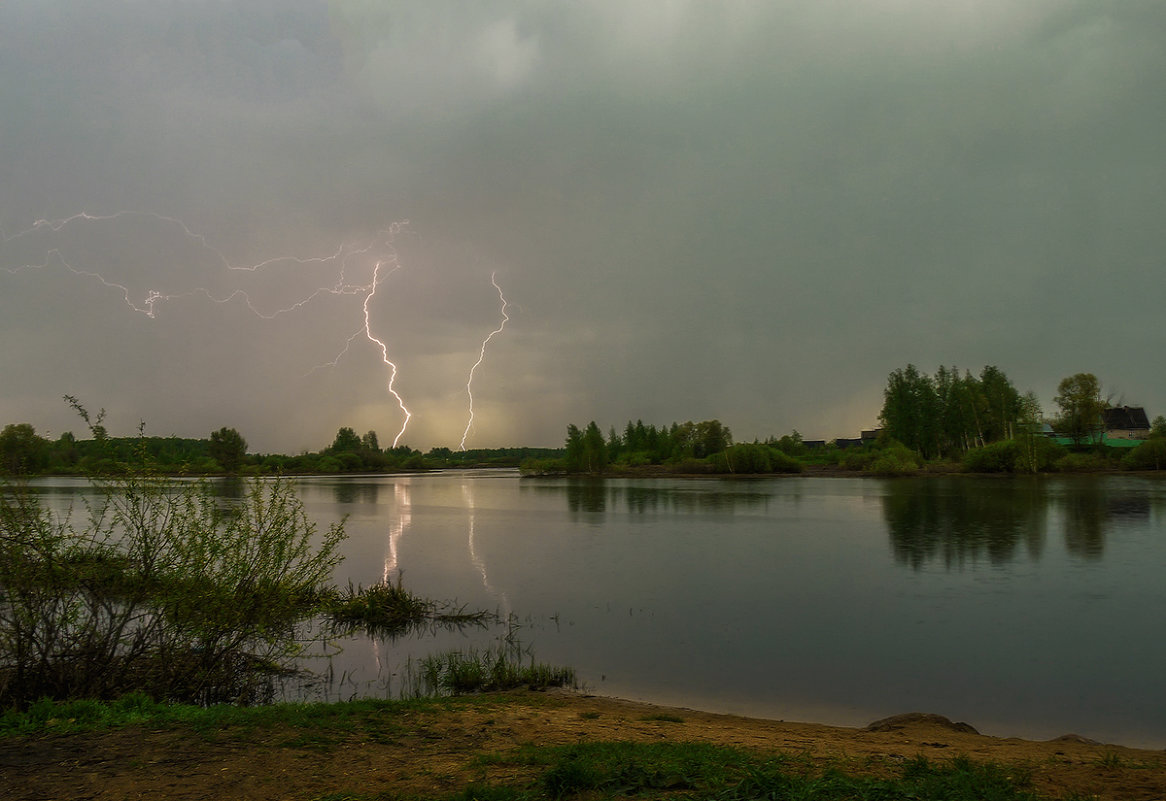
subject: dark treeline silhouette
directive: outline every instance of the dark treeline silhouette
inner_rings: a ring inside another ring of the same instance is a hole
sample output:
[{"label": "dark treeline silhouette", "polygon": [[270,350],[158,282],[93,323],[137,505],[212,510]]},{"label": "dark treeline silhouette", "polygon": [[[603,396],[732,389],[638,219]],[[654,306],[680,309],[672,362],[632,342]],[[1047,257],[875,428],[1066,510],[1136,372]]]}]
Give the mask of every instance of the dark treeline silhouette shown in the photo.
[{"label": "dark treeline silhouette", "polygon": [[611,427],[606,438],[593,420],[583,428],[568,424],[563,458],[528,460],[522,464],[525,472],[535,474],[543,473],[596,474],[634,470],[641,472],[655,468],[660,472],[711,474],[730,473],[750,474],[782,472],[801,472],[802,466],[791,454],[802,449],[799,435],[760,442],[734,444],[730,429],[717,419],[695,423],[691,421],[664,426],[646,425],[640,420],[628,421],[621,434]]},{"label": "dark treeline silhouette", "polygon": [[434,448],[426,454],[405,445],[381,449],[375,430],[358,436],[352,428],[341,427],[331,445],[320,450],[292,455],[247,453],[246,440],[233,428],[224,427],[210,433],[206,439],[156,436],[110,437],[99,420],[91,426],[92,436],[81,440],[68,431],[54,441],[39,435],[30,423],[9,424],[0,431],[0,475],[118,475],[145,468],[161,473],[198,475],[223,474],[325,474],[467,467],[517,467],[523,460],[560,458],[564,449],[542,448],[507,448],[454,451],[448,448]]}]

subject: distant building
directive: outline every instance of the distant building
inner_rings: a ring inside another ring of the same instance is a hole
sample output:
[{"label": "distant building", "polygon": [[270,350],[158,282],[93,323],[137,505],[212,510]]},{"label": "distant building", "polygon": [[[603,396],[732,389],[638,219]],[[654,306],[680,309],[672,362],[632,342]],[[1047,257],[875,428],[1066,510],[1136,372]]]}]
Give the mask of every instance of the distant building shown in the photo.
[{"label": "distant building", "polygon": [[1103,413],[1103,421],[1106,439],[1118,439],[1137,440],[1146,439],[1150,432],[1151,426],[1144,408],[1140,407],[1118,406],[1106,409]]}]

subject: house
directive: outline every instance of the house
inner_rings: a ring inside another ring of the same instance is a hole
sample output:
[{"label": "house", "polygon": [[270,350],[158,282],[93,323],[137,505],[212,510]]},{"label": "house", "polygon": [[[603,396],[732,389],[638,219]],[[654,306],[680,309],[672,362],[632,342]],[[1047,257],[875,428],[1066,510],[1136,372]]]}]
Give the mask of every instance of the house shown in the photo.
[{"label": "house", "polygon": [[1117,406],[1103,410],[1103,421],[1106,439],[1142,440],[1148,437],[1151,427],[1146,413],[1143,407]]}]

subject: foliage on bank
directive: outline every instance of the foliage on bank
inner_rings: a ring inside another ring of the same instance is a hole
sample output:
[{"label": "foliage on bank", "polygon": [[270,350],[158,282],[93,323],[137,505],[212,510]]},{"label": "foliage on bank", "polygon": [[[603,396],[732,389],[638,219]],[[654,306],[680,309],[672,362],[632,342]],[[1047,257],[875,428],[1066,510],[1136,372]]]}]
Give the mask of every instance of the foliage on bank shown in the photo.
[{"label": "foliage on bank", "polygon": [[255,482],[238,498],[224,499],[204,485],[137,475],[98,484],[101,495],[83,522],[60,517],[43,508],[35,495],[21,485],[0,486],[0,707],[23,706],[39,698],[113,698],[139,690],[156,699],[204,704],[225,701],[249,703],[264,700],[272,676],[287,672],[312,636],[304,625],[315,616],[339,555],[344,529],[339,523],[318,534],[289,483]]},{"label": "foliage on bank", "polygon": [[[852,799],[945,799],[949,801],[1040,801],[1048,797],[1035,791],[1032,772],[1021,765],[978,761],[962,756],[932,761],[921,755],[906,759],[874,756],[863,760],[819,761],[806,754],[781,754],[702,742],[686,742],[670,736],[670,727],[684,725],[684,717],[662,716],[659,742],[591,741],[560,745],[529,743],[502,752],[470,750],[463,755],[471,765],[489,767],[467,786],[449,785],[446,796],[426,796],[451,799],[489,799],[521,801],[539,798],[619,799],[626,798],[805,799],[809,801],[840,801]],[[0,736],[63,734],[135,725],[186,735],[232,729],[234,738],[262,749],[277,741],[280,748],[308,746],[316,752],[333,753],[357,737],[362,741],[397,741],[421,733],[423,740],[434,741],[440,716],[469,704],[528,704],[524,699],[495,695],[456,701],[402,701],[368,700],[329,704],[279,704],[264,708],[164,706],[136,694],[113,702],[39,702],[25,712],[0,715]],[[367,788],[337,773],[335,786],[323,798],[347,799],[372,798]]]},{"label": "foliage on bank", "polygon": [[340,429],[332,444],[318,451],[293,455],[248,453],[246,439],[234,428],[222,427],[205,438],[159,437],[141,433],[133,437],[110,437],[98,417],[91,424],[91,438],[80,438],[68,431],[53,441],[39,435],[30,423],[8,424],[0,432],[0,475],[17,476],[53,475],[122,476],[145,470],[173,475],[319,475],[431,470],[443,468],[516,467],[527,459],[560,457],[564,450],[549,448],[504,448],[455,451],[440,446],[424,454],[405,445],[381,449],[375,430],[361,436],[348,426]]}]

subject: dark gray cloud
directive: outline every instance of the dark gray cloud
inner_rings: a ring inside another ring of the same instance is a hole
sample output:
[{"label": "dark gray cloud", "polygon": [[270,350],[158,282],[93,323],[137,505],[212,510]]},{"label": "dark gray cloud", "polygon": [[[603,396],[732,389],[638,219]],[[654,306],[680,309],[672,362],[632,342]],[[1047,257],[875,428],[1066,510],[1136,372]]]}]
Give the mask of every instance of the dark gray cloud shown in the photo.
[{"label": "dark gray cloud", "polygon": [[[875,423],[886,373],[910,360],[925,368],[994,364],[1050,402],[1058,378],[1091,370],[1129,401],[1163,412],[1166,382],[1152,367],[1164,335],[1158,323],[1166,182],[1165,8],[1152,2],[798,3],[594,2],[590,3],[34,2],[0,6],[0,232],[1,417],[55,432],[74,425],[57,398],[66,391],[107,407],[128,430],[142,417],[158,433],[200,434],[229,423],[262,449],[320,448],[342,424],[377,429],[383,442],[401,423],[375,349],[358,338],[334,367],[327,367],[362,323],[361,295],[327,296],[272,321],[196,294],[157,304],[154,319],[131,311],[117,289],[68,271],[59,260],[131,288],[131,300],[207,287],[219,299],[243,288],[271,311],[339,280],[327,266],[281,262],[252,274],[228,270],[289,253],[305,259],[376,244],[364,260],[350,256],[349,283],[366,280],[373,260],[396,254],[402,266],[380,285],[371,317],[401,366],[397,386],[415,414],[405,439],[418,446],[457,444],[466,416],[465,376],[499,317],[492,271],[508,294],[512,319],[475,377],[477,424],[471,444],[557,444],[566,422],[720,418],[744,439],[798,429],[810,436],[836,436]],[[163,218],[137,216],[32,229],[35,222],[127,210],[182,220],[200,241]],[[389,248],[381,230],[409,219]]]}]

